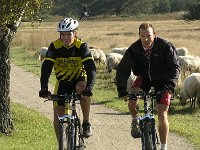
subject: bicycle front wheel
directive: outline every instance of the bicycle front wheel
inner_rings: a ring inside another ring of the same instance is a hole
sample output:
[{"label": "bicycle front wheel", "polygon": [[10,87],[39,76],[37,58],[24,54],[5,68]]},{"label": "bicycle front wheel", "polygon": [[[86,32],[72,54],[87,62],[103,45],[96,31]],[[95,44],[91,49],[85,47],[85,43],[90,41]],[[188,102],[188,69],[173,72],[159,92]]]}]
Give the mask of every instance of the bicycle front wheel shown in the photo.
[{"label": "bicycle front wheel", "polygon": [[143,124],[142,135],[141,139],[142,137],[142,150],[154,150],[153,145],[152,137],[151,128],[150,122],[146,122],[146,120]]},{"label": "bicycle front wheel", "polygon": [[74,125],[73,124],[69,124],[66,129],[66,136],[67,146],[67,150],[76,150],[75,141],[74,137],[75,131]]},{"label": "bicycle front wheel", "polygon": [[58,138],[59,146],[59,150],[76,150],[74,142],[74,132],[75,134],[74,128],[72,124],[67,124],[67,125],[63,123],[61,123],[59,127],[59,140]]},{"label": "bicycle front wheel", "polygon": [[64,150],[64,147],[65,143],[64,145],[65,141],[64,143],[65,139],[65,126],[62,122],[59,126],[59,140],[58,138],[59,146],[59,150]]}]

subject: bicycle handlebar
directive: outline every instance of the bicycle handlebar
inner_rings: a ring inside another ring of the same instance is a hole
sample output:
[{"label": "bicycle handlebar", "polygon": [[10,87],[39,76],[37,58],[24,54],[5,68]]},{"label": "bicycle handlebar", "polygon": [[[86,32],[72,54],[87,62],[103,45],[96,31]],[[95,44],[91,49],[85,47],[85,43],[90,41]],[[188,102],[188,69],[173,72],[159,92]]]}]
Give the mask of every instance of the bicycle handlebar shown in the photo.
[{"label": "bicycle handlebar", "polygon": [[49,95],[47,100],[45,100],[45,102],[48,101],[61,101],[70,102],[72,100],[79,101],[77,100],[82,100],[81,95],[82,94],[78,94],[74,93],[76,94],[67,94],[61,95],[51,94]]},{"label": "bicycle handlebar", "polygon": [[[148,96],[152,98],[156,98],[156,96],[162,95],[162,94],[167,91],[163,90],[165,91],[152,91],[150,90],[149,92],[145,92],[141,91],[135,94],[129,94],[129,98],[127,99],[132,100],[136,100],[137,98],[142,99],[144,99],[145,96]],[[170,99],[173,100],[173,98]]]},{"label": "bicycle handlebar", "polygon": [[143,92],[141,91],[135,94],[129,94],[129,99],[131,100],[138,99],[136,98],[142,99],[146,96],[149,96],[153,98],[156,98],[157,95],[162,95],[162,93],[166,92],[164,91],[158,91],[154,92],[156,91]]}]

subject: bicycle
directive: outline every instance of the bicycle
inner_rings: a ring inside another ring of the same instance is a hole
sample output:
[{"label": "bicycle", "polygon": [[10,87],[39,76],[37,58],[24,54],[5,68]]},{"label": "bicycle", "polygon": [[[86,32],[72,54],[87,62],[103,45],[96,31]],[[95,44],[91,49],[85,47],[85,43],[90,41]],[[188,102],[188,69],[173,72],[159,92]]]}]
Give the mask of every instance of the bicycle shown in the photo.
[{"label": "bicycle", "polygon": [[65,114],[62,116],[58,116],[59,122],[59,141],[58,139],[59,145],[59,150],[64,150],[66,146],[67,149],[65,150],[83,150],[84,148],[84,140],[82,136],[82,130],[81,123],[76,110],[76,102],[77,100],[81,100],[81,96],[77,94],[74,92],[72,92],[72,94],[56,95],[50,94],[47,101],[59,101],[61,100],[65,102]]},{"label": "bicycle", "polygon": [[136,94],[131,94],[129,95],[129,99],[133,99],[137,97],[137,98],[145,100],[144,101],[144,113],[143,115],[139,117],[139,126],[141,134],[141,138],[142,150],[157,150],[157,147],[159,144],[158,136],[156,128],[154,114],[153,110],[154,108],[154,101],[159,94],[162,94],[161,91],[157,92],[154,91],[154,89],[152,89],[148,92],[140,92]]}]

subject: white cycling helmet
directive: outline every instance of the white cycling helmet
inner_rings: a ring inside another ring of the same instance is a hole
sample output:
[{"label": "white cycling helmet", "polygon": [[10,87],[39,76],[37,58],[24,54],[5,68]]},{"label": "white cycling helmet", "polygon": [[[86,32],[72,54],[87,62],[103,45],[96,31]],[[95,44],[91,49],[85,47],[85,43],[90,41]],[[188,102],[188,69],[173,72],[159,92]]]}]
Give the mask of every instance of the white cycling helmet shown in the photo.
[{"label": "white cycling helmet", "polygon": [[78,21],[71,18],[65,18],[59,22],[57,29],[58,32],[67,32],[72,31],[78,28],[79,24]]}]

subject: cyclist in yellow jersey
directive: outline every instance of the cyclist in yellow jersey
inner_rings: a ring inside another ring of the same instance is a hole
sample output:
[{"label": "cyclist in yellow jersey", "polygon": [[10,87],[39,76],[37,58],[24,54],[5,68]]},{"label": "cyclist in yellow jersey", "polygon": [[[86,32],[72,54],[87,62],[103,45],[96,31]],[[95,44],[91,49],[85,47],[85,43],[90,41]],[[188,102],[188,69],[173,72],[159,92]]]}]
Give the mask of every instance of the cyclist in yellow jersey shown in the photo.
[{"label": "cyclist in yellow jersey", "polygon": [[[54,90],[54,94],[62,94],[67,93],[71,94],[74,89],[78,94],[87,95],[82,97],[84,100],[80,102],[83,114],[83,125],[82,123],[83,131],[83,136],[87,138],[92,135],[91,129],[91,125],[89,121],[90,106],[92,93],[92,89],[95,82],[96,74],[96,68],[87,44],[76,37],[77,32],[76,31],[79,25],[78,21],[71,18],[65,18],[59,22],[57,29],[58,32],[60,32],[60,38],[52,42],[49,47],[41,69],[41,76],[40,80],[41,84],[41,89],[39,92],[39,96],[44,98],[48,97],[49,92],[48,89],[48,80],[51,74],[53,68],[54,68],[56,79],[57,77],[57,82]],[[64,102],[54,102],[54,127],[56,134],[58,140],[58,128],[59,122],[56,114],[63,115],[65,110],[64,107]]]}]

